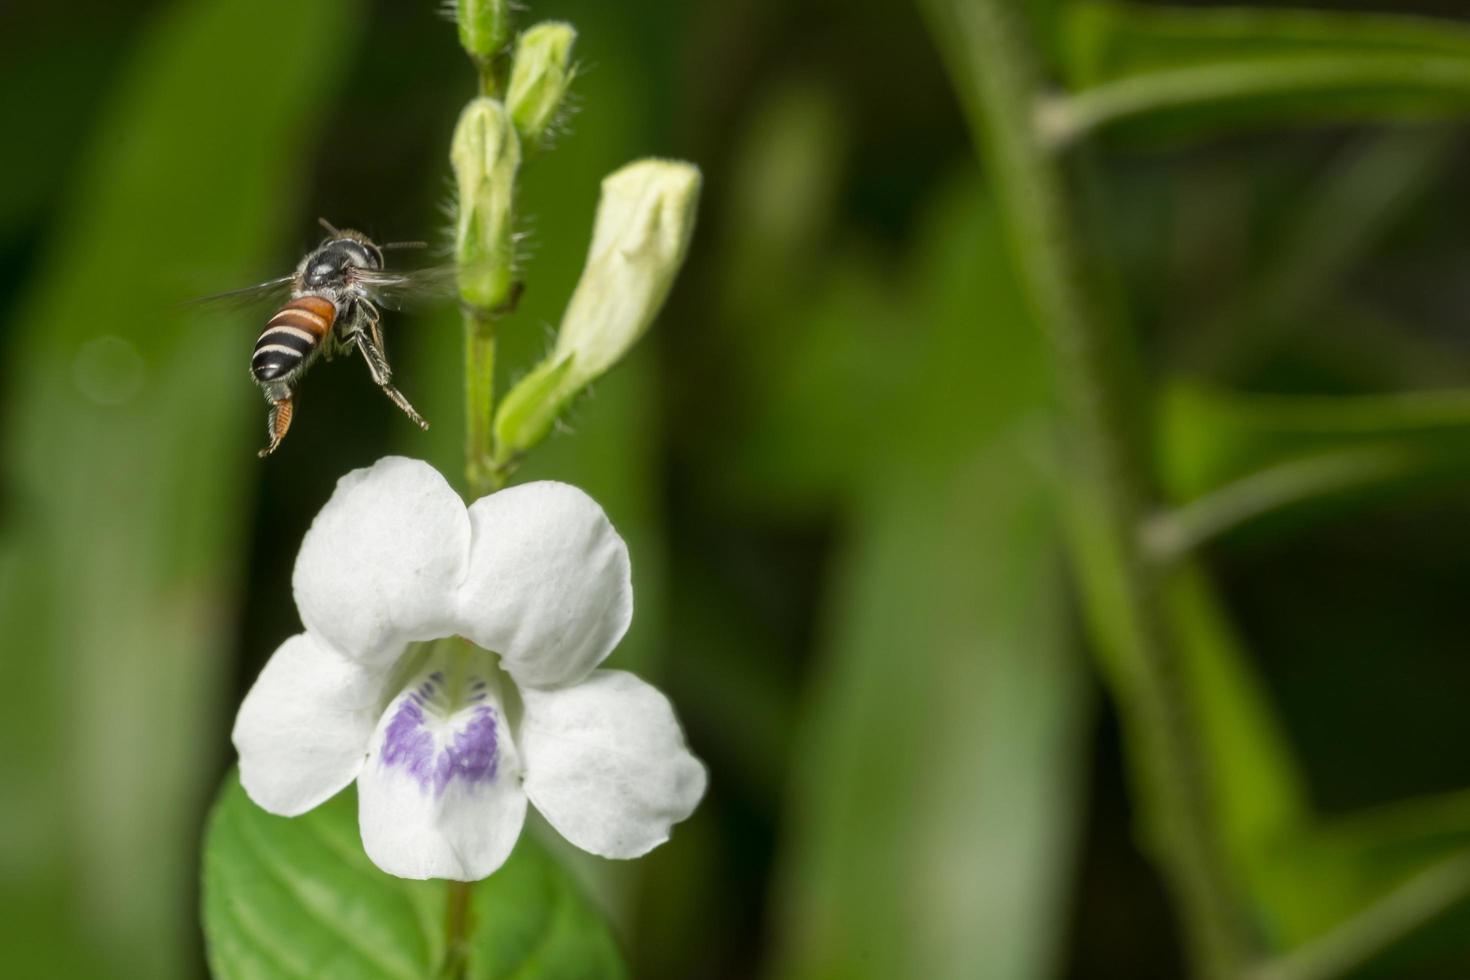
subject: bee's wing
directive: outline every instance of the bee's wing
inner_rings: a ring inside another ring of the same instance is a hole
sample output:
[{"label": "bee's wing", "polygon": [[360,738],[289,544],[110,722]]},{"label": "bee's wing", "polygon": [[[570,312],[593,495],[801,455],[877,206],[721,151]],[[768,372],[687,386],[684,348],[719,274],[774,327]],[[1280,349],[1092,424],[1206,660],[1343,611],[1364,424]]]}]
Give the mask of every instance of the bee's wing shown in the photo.
[{"label": "bee's wing", "polygon": [[278,298],[287,293],[296,277],[288,275],[241,288],[195,298],[185,301],[180,305],[187,308],[206,306],[212,308],[235,309],[249,306],[269,298]]},{"label": "bee's wing", "polygon": [[375,301],[391,309],[431,305],[451,300],[457,295],[457,271],[454,265],[439,265],[413,270],[380,270],[354,269],[349,272],[349,281],[365,288]]}]

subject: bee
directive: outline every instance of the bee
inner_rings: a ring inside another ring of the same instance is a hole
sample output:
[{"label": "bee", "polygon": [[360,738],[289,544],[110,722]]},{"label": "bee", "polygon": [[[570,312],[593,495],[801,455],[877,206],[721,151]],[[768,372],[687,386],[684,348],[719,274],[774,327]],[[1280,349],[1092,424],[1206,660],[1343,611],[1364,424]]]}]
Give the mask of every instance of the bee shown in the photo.
[{"label": "bee", "polygon": [[432,269],[391,274],[385,270],[384,250],[398,248],[423,248],[425,243],[407,242],[378,245],[359,231],[337,228],[320,218],[328,236],[299,262],[294,274],[209,298],[205,301],[255,297],[289,289],[289,296],[269,318],[255,343],[249,373],[268,401],[268,445],[258,453],[264,459],[276,450],[287,433],[294,414],[294,394],[303,374],[318,359],[356,352],[364,359],[374,384],[419,427],[426,430],[429,425],[392,382],[392,370],[387,357],[381,328],[382,308],[406,297],[443,292],[451,270]]}]

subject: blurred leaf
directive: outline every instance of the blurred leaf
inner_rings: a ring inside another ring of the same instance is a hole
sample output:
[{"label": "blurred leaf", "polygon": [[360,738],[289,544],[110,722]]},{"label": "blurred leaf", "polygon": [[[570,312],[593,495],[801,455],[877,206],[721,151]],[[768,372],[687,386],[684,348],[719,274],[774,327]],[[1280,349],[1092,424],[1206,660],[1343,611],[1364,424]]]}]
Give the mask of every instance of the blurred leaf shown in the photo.
[{"label": "blurred leaf", "polygon": [[179,301],[255,273],[290,212],[313,118],[330,96],[356,34],[356,4],[341,0],[301,7],[286,0],[224,0],[178,5],[150,27],[124,73],[93,95],[106,104],[98,133],[83,138],[89,147],[30,293],[11,328],[6,416],[5,562],[24,569],[0,612],[11,656],[5,658],[0,735],[27,748],[7,774],[21,807],[7,808],[0,849],[7,872],[0,890],[0,919],[23,936],[7,966],[18,975],[171,978],[192,972],[196,936],[189,913],[197,813],[218,758],[219,702],[229,662],[242,529],[255,462],[244,419],[259,403],[244,374],[252,328],[238,316],[186,319],[173,311]]},{"label": "blurred leaf", "polygon": [[1040,977],[1053,972],[1062,934],[1083,755],[1085,670],[1071,648],[1060,569],[1056,561],[1045,481],[1035,464],[1036,447],[1014,434],[995,441],[949,478],[913,474],[869,495],[856,515],[854,541],[839,576],[824,654],[795,774],[779,925],[785,940],[778,977]]},{"label": "blurred leaf", "polygon": [[750,494],[782,497],[781,506],[807,508],[858,489],[894,469],[963,456],[995,431],[1043,405],[1046,374],[1040,335],[1029,323],[1009,270],[993,203],[969,177],[939,185],[918,224],[912,255],[895,275],[892,260],[858,247],[836,253],[824,277],[760,326],[781,336],[780,349],[750,370],[751,405],[741,438],[730,440],[741,457],[736,472]]},{"label": "blurred leaf", "polygon": [[[1219,600],[1197,566],[1187,561],[1174,570],[1166,585],[1167,605],[1202,722],[1213,792],[1225,845],[1250,897],[1255,922],[1273,948],[1301,956],[1263,969],[1260,978],[1335,977],[1340,971],[1314,972],[1320,957],[1351,957],[1354,963],[1376,958],[1390,946],[1415,933],[1468,896],[1460,875],[1433,871],[1470,845],[1470,799],[1464,793],[1398,805],[1351,817],[1322,820],[1311,810],[1303,777],[1274,710]],[[1192,398],[1194,448],[1218,439],[1223,457],[1266,458],[1276,450],[1293,460],[1262,471],[1267,473],[1314,460],[1293,442],[1349,440],[1377,434],[1424,434],[1470,421],[1470,401],[1456,394],[1350,399],[1245,398],[1177,388],[1168,403],[1173,409]],[[1344,449],[1314,459],[1341,459],[1366,450]],[[1305,952],[1303,945],[1327,936],[1323,948]],[[1209,468],[1195,460],[1196,479]]]},{"label": "blurred leaf", "polygon": [[1188,363],[1217,376],[1241,373],[1241,367],[1313,325],[1336,341],[1342,329],[1342,317],[1323,313],[1323,308],[1352,288],[1351,274],[1366,266],[1388,236],[1437,184],[1454,157],[1459,135],[1449,127],[1399,129],[1365,134],[1336,152],[1325,167],[1315,168],[1272,221],[1272,232],[1248,288],[1233,290],[1210,308],[1187,311],[1193,323],[1175,339]]},{"label": "blurred leaf", "polygon": [[[1356,916],[1374,916],[1375,906],[1420,875],[1431,872],[1445,861],[1456,860],[1470,848],[1470,813],[1464,792],[1385,806],[1359,814],[1318,821],[1269,842],[1251,857],[1261,921],[1279,948],[1299,949],[1339,928]],[[1421,928],[1445,911],[1470,902],[1470,880],[1421,910],[1405,927]],[[1405,928],[1400,934],[1385,936],[1383,946],[1412,936],[1412,928]]]},{"label": "blurred leaf", "polygon": [[1069,7],[1063,29],[1062,68],[1075,94],[1050,105],[1044,121],[1062,142],[1088,131],[1127,120],[1152,133],[1194,134],[1265,121],[1325,121],[1429,118],[1470,112],[1470,30],[1454,22],[1400,16],[1251,8],[1197,9],[1159,7],[1084,0]]},{"label": "blurred leaf", "polygon": [[[1030,977],[1050,974],[1059,950],[1081,773],[1087,671],[1073,650],[1052,521],[1044,433],[1028,421],[1042,410],[1047,390],[1037,334],[1007,274],[993,203],[967,182],[937,192],[921,234],[912,286],[867,285],[876,296],[913,296],[871,384],[825,384],[809,396],[811,406],[828,399],[822,418],[782,410],[793,447],[820,443],[835,412],[851,413],[845,446],[871,446],[839,489],[852,502],[849,541],[825,618],[824,658],[810,683],[810,707],[792,782],[778,924],[784,940],[775,975],[786,977]],[[817,343],[789,369],[793,392],[823,378]],[[806,352],[804,338],[793,335],[793,350]],[[887,375],[885,397],[873,386]]]},{"label": "blurred leaf", "polygon": [[[1258,965],[1249,974],[1249,980],[1334,980],[1342,976],[1396,978],[1408,976],[1462,976],[1466,965],[1464,934],[1470,923],[1470,850],[1460,850],[1436,861],[1395,884],[1370,905],[1288,953]],[[1319,893],[1333,894],[1321,886],[1332,883],[1332,875],[1315,879]],[[1314,895],[1301,907],[1310,909]]]},{"label": "blurred leaf", "polygon": [[1236,394],[1190,382],[1177,382],[1168,387],[1160,401],[1158,449],[1161,481],[1171,499],[1182,502],[1165,523],[1152,528],[1156,538],[1170,538],[1163,551],[1180,551],[1244,523],[1282,510],[1318,507],[1329,499],[1339,504],[1376,499],[1437,480],[1462,479],[1470,474],[1470,392],[1448,391],[1356,396],[1291,396]]},{"label": "blurred leaf", "polygon": [[56,45],[47,43],[59,28],[49,21],[50,12],[42,13],[43,30],[8,23],[1,84],[8,92],[44,93],[44,97],[8,98],[0,102],[0,131],[24,135],[27,152],[8,154],[4,181],[0,181],[0,245],[5,245],[44,209],[52,205],[73,169],[78,153],[76,133],[92,123],[97,111],[96,95],[128,45],[119,42],[135,33],[138,11],[122,5],[110,5],[82,18],[66,11],[65,39],[69,57],[57,57]]},{"label": "blurred leaf", "polygon": [[[723,208],[722,223],[728,239],[722,259],[722,302],[743,318],[758,324],[761,316],[780,315],[785,305],[799,296],[816,260],[823,257],[823,237],[830,233],[844,179],[844,157],[852,140],[842,100],[828,85],[812,78],[783,79],[758,101],[734,151],[733,170],[725,194],[708,206]],[[784,336],[777,330],[756,330],[733,353],[759,363],[769,362],[783,347]]]},{"label": "blurred leaf", "polygon": [[[378,870],[364,854],[358,836],[356,794],[349,789],[300,818],[273,817],[252,804],[232,773],[226,780],[206,833],[203,876],[203,910],[211,969],[217,978],[343,977],[412,980],[436,975],[445,958],[444,918],[449,885],[443,881],[405,881]],[[507,864],[474,888],[470,908],[471,934],[466,973],[471,980],[589,980],[626,975],[610,933],[573,883],[529,836],[523,836]]]},{"label": "blurred leaf", "polygon": [[1305,788],[1290,747],[1247,654],[1205,576],[1194,566],[1183,566],[1170,577],[1166,590],[1166,604],[1186,670],[1186,677],[1196,703],[1222,834],[1233,865],[1251,876],[1261,872],[1260,858],[1289,834],[1302,830],[1309,816]]}]

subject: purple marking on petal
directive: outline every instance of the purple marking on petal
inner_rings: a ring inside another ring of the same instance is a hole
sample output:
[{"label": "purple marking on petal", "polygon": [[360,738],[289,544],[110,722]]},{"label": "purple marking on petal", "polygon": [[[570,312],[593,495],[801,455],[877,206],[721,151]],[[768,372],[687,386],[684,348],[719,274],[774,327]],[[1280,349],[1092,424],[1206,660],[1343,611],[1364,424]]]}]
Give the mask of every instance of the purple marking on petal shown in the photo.
[{"label": "purple marking on petal", "polygon": [[432,734],[423,727],[424,717],[420,704],[412,699],[405,699],[398,708],[385,731],[381,760],[382,766],[403,768],[427,789],[432,776],[435,741]]},{"label": "purple marking on petal", "polygon": [[382,766],[402,768],[419,784],[422,790],[440,797],[454,779],[460,779],[469,784],[494,781],[496,775],[498,760],[497,714],[492,707],[482,705],[475,708],[468,723],[456,733],[450,745],[440,748],[433,734],[425,728],[423,708],[414,696],[402,701],[385,731],[381,760]]},{"label": "purple marking on petal", "polygon": [[446,781],[458,777],[470,783],[494,781],[498,760],[498,743],[495,711],[486,705],[475,708],[470,723],[455,736],[454,741],[446,753],[450,762],[450,768]]}]

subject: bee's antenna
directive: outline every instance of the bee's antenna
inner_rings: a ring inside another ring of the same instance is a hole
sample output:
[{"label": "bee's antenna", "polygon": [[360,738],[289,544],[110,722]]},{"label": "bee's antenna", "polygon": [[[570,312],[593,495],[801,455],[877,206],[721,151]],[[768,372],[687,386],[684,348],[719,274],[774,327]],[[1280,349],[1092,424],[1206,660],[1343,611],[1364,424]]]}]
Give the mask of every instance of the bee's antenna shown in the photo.
[{"label": "bee's antenna", "polygon": [[427,242],[419,241],[406,241],[402,242],[397,242],[385,243],[379,247],[384,250],[409,249],[425,249],[429,247]]},{"label": "bee's antenna", "polygon": [[319,217],[318,220],[319,224],[330,234],[334,236],[338,236],[342,233],[324,217]]}]

